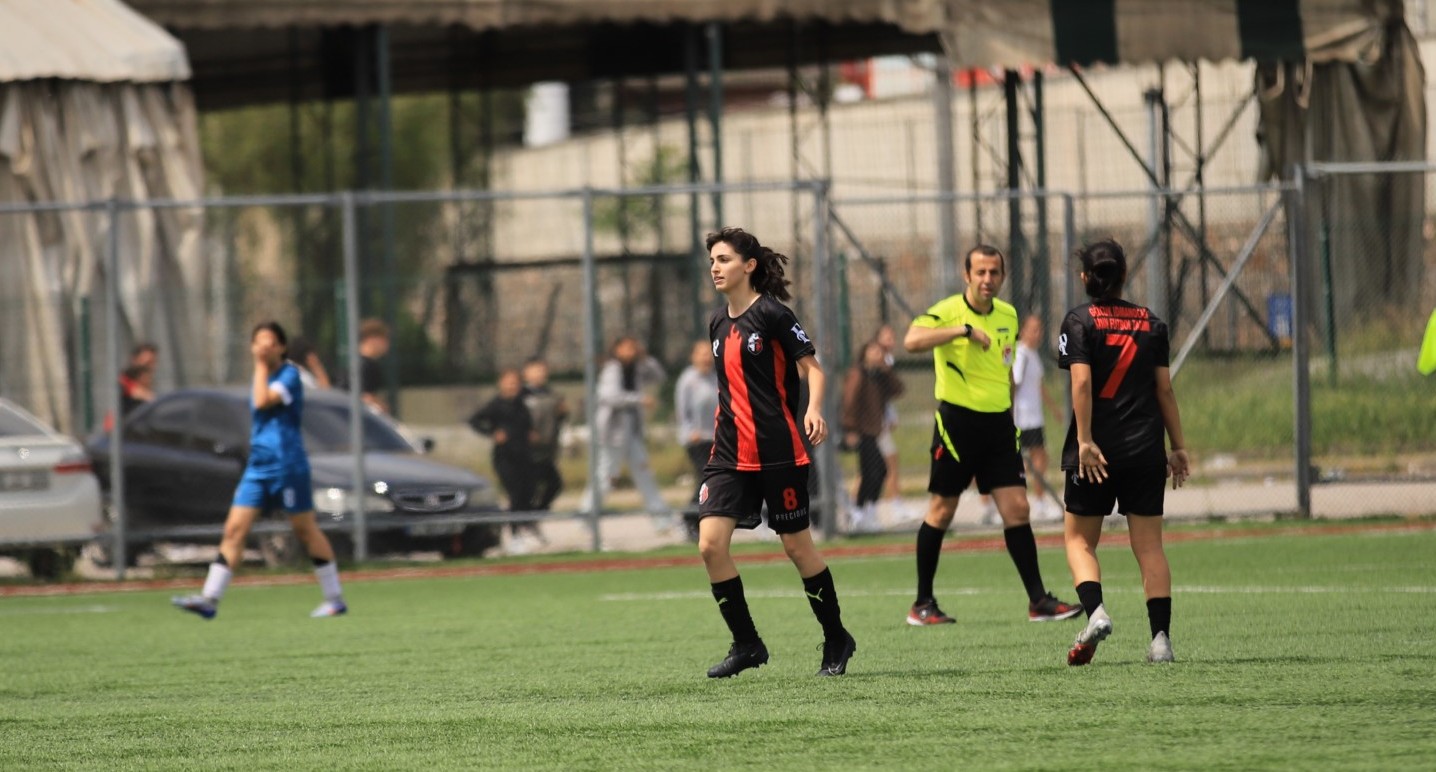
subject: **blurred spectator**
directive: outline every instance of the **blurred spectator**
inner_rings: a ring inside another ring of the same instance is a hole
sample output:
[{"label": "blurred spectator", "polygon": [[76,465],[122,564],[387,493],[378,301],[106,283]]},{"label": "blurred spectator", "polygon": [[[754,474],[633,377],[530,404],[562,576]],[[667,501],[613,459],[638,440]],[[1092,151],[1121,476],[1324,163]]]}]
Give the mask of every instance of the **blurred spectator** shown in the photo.
[{"label": "blurred spectator", "polygon": [[[528,361],[522,368],[523,398],[534,424],[530,445],[531,460],[530,473],[532,478],[533,492],[529,509],[533,511],[548,511],[562,489],[562,479],[557,463],[562,425],[570,413],[564,398],[549,387],[549,369],[547,363],[538,357]],[[532,535],[540,541],[544,541],[537,523],[526,524]]]},{"label": "blurred spectator", "polygon": [[[493,465],[500,482],[508,496],[510,512],[523,512],[528,510],[533,500],[534,483],[531,473],[531,441],[534,425],[523,396],[519,371],[510,369],[500,373],[497,383],[497,394],[469,418],[468,424],[474,431],[493,438]],[[517,523],[511,523],[510,551],[520,555],[536,546],[530,543],[532,529],[523,528]]]},{"label": "blurred spectator", "polygon": [[359,329],[360,377],[360,389],[364,403],[378,412],[389,415],[391,410],[383,393],[384,383],[383,369],[380,361],[390,350],[390,332],[388,327],[381,319],[369,318],[362,322]]},{"label": "blurred spectator", "polygon": [[[878,449],[882,454],[886,465],[885,490],[886,495],[897,511],[902,509],[898,450],[894,435],[899,419],[896,403],[894,399],[889,399],[884,406],[883,430],[877,437]],[[896,344],[895,331],[891,325],[885,323],[879,327],[873,339],[883,349],[885,362],[890,369],[895,363],[894,353]]]},{"label": "blurred spectator", "polygon": [[136,408],[153,400],[155,396],[153,386],[154,372],[152,368],[138,365],[131,365],[122,373],[121,378],[124,387],[121,397],[121,416],[127,416]]},{"label": "blurred spectator", "polygon": [[332,388],[331,380],[322,360],[308,339],[302,336],[295,335],[290,341],[288,348],[288,359],[298,367],[301,382],[306,390],[323,389]]},{"label": "blurred spectator", "polygon": [[863,346],[859,359],[849,370],[844,381],[841,420],[846,446],[857,448],[860,480],[851,519],[851,530],[858,532],[878,530],[879,526],[876,511],[876,503],[882,492],[888,467],[877,442],[885,422],[885,408],[889,401],[902,393],[904,386],[894,374],[881,345],[874,340]]},{"label": "blurred spectator", "polygon": [[[121,392],[120,401],[120,414],[125,417],[136,408],[155,399],[154,376],[158,358],[158,347],[152,342],[138,342],[131,350],[127,365],[118,378]],[[114,424],[114,412],[110,411],[104,417],[102,425],[104,431],[112,431]]]},{"label": "blurred spectator", "polygon": [[674,392],[674,410],[679,442],[683,445],[692,466],[694,477],[693,493],[689,501],[692,518],[684,517],[690,539],[697,538],[697,508],[699,491],[702,485],[704,469],[712,452],[715,415],[718,408],[718,385],[712,349],[708,340],[695,341],[690,356],[690,365],[679,375]]},{"label": "blurred spectator", "polygon": [[611,489],[614,479],[625,465],[642,495],[646,511],[655,517],[655,524],[661,531],[672,527],[671,515],[661,496],[650,468],[644,432],[644,413],[656,402],[648,390],[665,379],[665,371],[657,360],[645,354],[636,338],[624,335],[613,344],[610,357],[600,371],[597,388],[596,420],[599,436],[598,480],[591,482],[585,500],[591,508],[595,500],[595,483],[605,493]]},{"label": "blurred spectator", "polygon": [[1039,349],[1043,335],[1042,322],[1036,315],[1028,315],[1021,326],[1012,373],[1014,386],[1013,399],[1013,418],[1019,433],[1019,444],[1026,457],[1030,472],[1027,478],[1037,502],[1030,508],[1034,520],[1059,521],[1063,518],[1062,506],[1049,496],[1045,476],[1048,466],[1048,456],[1045,446],[1045,425],[1044,406],[1055,416],[1062,416],[1062,411],[1046,389],[1043,381],[1044,367]]}]

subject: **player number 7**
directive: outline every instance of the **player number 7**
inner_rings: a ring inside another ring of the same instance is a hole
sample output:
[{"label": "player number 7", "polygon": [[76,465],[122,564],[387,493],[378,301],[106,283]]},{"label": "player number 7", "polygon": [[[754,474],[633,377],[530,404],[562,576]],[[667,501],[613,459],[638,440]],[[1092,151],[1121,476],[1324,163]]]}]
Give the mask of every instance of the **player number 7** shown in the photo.
[{"label": "player number 7", "polygon": [[1137,347],[1135,339],[1129,335],[1109,333],[1104,338],[1105,345],[1119,347],[1118,359],[1116,364],[1098,396],[1104,399],[1114,398],[1137,353]]}]

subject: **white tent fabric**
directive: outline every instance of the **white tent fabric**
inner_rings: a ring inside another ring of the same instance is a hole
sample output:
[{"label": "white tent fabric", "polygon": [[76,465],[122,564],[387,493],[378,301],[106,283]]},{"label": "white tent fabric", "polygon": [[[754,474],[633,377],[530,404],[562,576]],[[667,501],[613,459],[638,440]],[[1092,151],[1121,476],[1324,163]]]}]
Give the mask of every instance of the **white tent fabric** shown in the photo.
[{"label": "white tent fabric", "polygon": [[188,80],[191,73],[183,46],[160,27],[117,0],[0,0],[0,83],[51,78],[101,82],[167,82]]},{"label": "white tent fabric", "polygon": [[[46,69],[31,61],[27,71],[13,66],[20,57],[0,42],[0,138],[0,206],[81,203],[114,198],[137,201],[166,198],[191,199],[202,195],[203,181],[193,100],[188,86],[175,79],[189,75],[182,48],[170,35],[113,0],[62,0],[42,2],[0,0],[0,41],[16,26],[30,23],[36,44],[47,30],[59,34],[55,18],[34,26],[35,8],[62,8],[58,18],[76,24],[74,46],[85,53],[55,53]],[[63,430],[81,434],[93,427],[80,425],[78,389],[86,385],[82,372],[96,373],[90,386],[101,410],[109,408],[113,368],[104,349],[106,254],[109,223],[103,212],[73,210],[0,212],[0,395],[14,399]],[[179,209],[125,214],[120,221],[120,275],[122,340],[157,339],[168,367],[177,368],[198,345],[183,318],[184,308],[167,301],[163,319],[157,303],[146,302],[156,291],[180,299],[201,282],[201,214]],[[88,302],[90,325],[83,325],[82,309]],[[77,14],[87,9],[95,14],[81,22]],[[23,72],[47,74],[7,80]],[[174,368],[164,378],[171,381],[182,372]]]}]

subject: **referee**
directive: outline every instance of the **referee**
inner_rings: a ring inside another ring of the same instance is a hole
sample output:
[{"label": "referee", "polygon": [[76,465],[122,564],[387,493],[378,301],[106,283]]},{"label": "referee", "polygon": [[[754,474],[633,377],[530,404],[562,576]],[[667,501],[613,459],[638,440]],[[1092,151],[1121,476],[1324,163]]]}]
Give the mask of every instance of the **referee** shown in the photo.
[{"label": "referee", "polygon": [[964,257],[965,292],[940,301],[914,320],[905,335],[904,346],[908,352],[933,351],[936,378],[935,394],[938,401],[931,452],[928,510],[916,538],[917,595],[907,617],[908,625],[923,626],[956,622],[939,608],[932,590],[943,540],[955,513],[960,495],[975,478],[980,493],[992,495],[1003,521],[1005,543],[1029,598],[1029,621],[1051,621],[1071,618],[1082,612],[1081,606],[1060,601],[1047,591],[1040,572],[1034,535],[1030,526],[1025,474],[1012,413],[1012,371],[1019,319],[1013,306],[996,297],[1005,278],[1005,257],[996,247],[978,244]]}]

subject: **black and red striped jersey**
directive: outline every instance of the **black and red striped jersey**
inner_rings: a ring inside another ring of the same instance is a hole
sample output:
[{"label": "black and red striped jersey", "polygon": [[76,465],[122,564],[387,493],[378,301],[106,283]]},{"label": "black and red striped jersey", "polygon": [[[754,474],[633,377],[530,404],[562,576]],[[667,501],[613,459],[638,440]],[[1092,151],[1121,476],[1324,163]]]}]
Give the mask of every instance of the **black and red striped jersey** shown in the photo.
[{"label": "black and red striped jersey", "polygon": [[715,311],[708,326],[719,386],[719,405],[715,415],[714,444],[707,467],[747,471],[811,463],[804,443],[797,360],[815,354],[815,348],[792,311],[775,298],[763,294],[737,318],[729,318],[726,304]]},{"label": "black and red striped jersey", "polygon": [[[1070,310],[1062,323],[1058,345],[1060,368],[1069,369],[1073,363],[1085,363],[1091,367],[1093,440],[1111,466],[1127,466],[1165,463],[1164,425],[1156,395],[1156,368],[1169,367],[1170,347],[1168,325],[1144,307],[1120,300],[1100,300]],[[1070,424],[1061,462],[1064,469],[1078,468],[1075,420]]]}]

